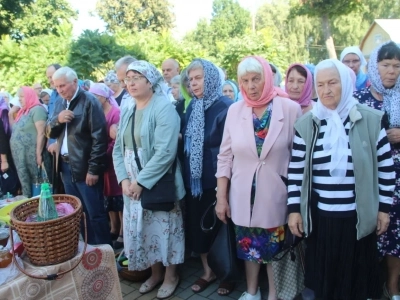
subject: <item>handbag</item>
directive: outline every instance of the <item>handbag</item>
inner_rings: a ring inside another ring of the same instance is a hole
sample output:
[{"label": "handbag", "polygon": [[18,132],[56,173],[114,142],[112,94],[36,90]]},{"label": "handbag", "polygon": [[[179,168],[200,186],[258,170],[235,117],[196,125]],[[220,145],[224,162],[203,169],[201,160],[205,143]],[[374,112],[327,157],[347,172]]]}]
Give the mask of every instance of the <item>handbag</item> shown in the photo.
[{"label": "handbag", "polygon": [[[172,210],[175,206],[176,199],[175,176],[177,161],[176,156],[172,166],[172,172],[167,171],[160,179],[151,189],[143,188],[141,195],[141,204],[144,209],[155,211],[164,211],[168,212]],[[133,111],[132,122],[132,134],[133,148],[135,156],[135,160],[140,173],[142,168],[138,154],[136,142],[134,136],[134,129],[136,106]]]},{"label": "handbag", "polygon": [[304,237],[300,238],[292,234],[287,224],[285,226],[285,238],[282,250],[275,255],[272,259],[272,267],[274,280],[278,298],[284,300],[292,300],[301,293],[304,289],[305,262],[303,246],[303,241]]},{"label": "handbag", "polygon": [[[219,226],[219,228],[207,256],[207,261],[209,266],[215,274],[217,278],[223,282],[233,282],[242,280],[240,269],[239,271],[239,261],[237,257],[236,240],[234,229],[234,225],[231,219],[227,217],[227,224],[217,220],[215,209],[216,201],[210,205],[205,212],[202,217],[200,226],[204,232],[209,232],[213,230],[215,226]],[[209,228],[205,228],[204,223],[205,216],[208,214],[210,209],[213,209],[214,218],[212,226]]]},{"label": "handbag", "polygon": [[0,196],[8,195],[6,194],[8,193],[11,195],[16,196],[20,187],[19,177],[15,168],[14,165],[9,164],[9,169],[5,172],[0,171]]}]

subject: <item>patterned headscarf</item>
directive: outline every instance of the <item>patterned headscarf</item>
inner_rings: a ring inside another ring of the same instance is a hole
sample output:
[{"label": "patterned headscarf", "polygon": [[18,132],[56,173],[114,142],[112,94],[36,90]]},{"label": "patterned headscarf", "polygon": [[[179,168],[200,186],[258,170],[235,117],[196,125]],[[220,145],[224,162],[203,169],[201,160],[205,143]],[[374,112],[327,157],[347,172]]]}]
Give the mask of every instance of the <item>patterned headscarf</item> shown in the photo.
[{"label": "patterned headscarf", "polygon": [[190,169],[191,172],[190,177],[190,183],[192,195],[196,197],[202,194],[202,178],[203,156],[204,139],[205,117],[205,111],[222,95],[219,71],[215,65],[208,61],[203,59],[195,59],[200,62],[203,68],[204,76],[204,87],[203,98],[194,98],[192,101],[192,111],[189,119],[185,136],[185,152],[188,157],[189,155]]},{"label": "patterned headscarf", "polygon": [[306,71],[307,75],[303,90],[301,94],[299,99],[295,101],[302,107],[306,107],[309,106],[312,100],[311,101],[312,93],[312,87],[313,81],[311,72],[304,65],[300,64],[292,64],[288,69],[286,74],[285,83],[285,87],[287,92],[288,78],[291,71],[295,66],[303,68]]},{"label": "patterned headscarf", "polygon": [[110,70],[106,75],[105,79],[104,80],[105,83],[120,83],[117,77],[117,75],[115,71],[114,70]]},{"label": "patterned headscarf", "polygon": [[390,43],[390,41],[379,46],[371,53],[369,62],[368,67],[368,75],[370,79],[371,84],[374,89],[383,96],[383,105],[384,109],[389,116],[389,123],[390,128],[395,128],[400,127],[400,76],[399,76],[395,85],[393,88],[388,89],[384,87],[379,73],[378,66],[378,56],[380,51],[382,47]]},{"label": "patterned headscarf", "polygon": [[0,96],[0,117],[3,124],[3,127],[5,132],[7,136],[9,136],[11,135],[11,131],[9,123],[8,114],[9,109],[7,103],[3,97],[4,96]]},{"label": "patterned headscarf", "polygon": [[114,93],[106,84],[102,83],[95,83],[90,87],[89,92],[91,92],[93,94],[98,95],[104,97],[109,101],[111,105],[118,108],[119,107],[113,95]]},{"label": "patterned headscarf", "polygon": [[21,89],[23,90],[25,103],[25,107],[24,107],[19,110],[15,119],[15,122],[18,122],[20,118],[24,115],[27,115],[32,108],[36,106],[41,106],[41,104],[37,95],[34,89],[30,88],[32,87],[23,86]]}]

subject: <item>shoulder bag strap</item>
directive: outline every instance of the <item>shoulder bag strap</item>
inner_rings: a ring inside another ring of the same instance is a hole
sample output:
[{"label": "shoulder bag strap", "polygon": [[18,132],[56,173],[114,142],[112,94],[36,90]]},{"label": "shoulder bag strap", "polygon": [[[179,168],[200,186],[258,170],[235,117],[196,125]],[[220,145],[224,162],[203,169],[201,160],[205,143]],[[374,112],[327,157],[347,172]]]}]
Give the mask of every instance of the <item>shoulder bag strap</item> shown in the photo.
[{"label": "shoulder bag strap", "polygon": [[132,136],[133,148],[135,156],[135,160],[138,168],[139,169],[139,173],[142,169],[142,168],[138,154],[137,145],[135,139],[134,133],[135,125],[135,121],[136,105],[135,105],[133,110],[132,119],[132,128],[131,126],[132,133],[131,131]]}]

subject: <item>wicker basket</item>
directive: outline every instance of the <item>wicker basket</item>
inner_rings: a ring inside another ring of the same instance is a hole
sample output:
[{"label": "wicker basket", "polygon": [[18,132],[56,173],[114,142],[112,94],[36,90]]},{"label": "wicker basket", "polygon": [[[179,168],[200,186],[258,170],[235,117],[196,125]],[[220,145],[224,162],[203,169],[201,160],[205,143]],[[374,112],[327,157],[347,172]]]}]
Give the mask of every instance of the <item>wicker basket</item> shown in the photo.
[{"label": "wicker basket", "polygon": [[78,246],[80,229],[80,224],[82,213],[82,206],[80,200],[76,197],[68,195],[52,195],[56,204],[61,203],[69,203],[75,210],[72,214],[48,221],[40,222],[25,222],[26,218],[31,215],[37,213],[39,202],[39,197],[36,197],[15,207],[10,213],[11,223],[17,232],[26,250],[28,256],[32,264],[40,266],[51,265],[61,263],[70,259],[75,256],[78,250]]}]

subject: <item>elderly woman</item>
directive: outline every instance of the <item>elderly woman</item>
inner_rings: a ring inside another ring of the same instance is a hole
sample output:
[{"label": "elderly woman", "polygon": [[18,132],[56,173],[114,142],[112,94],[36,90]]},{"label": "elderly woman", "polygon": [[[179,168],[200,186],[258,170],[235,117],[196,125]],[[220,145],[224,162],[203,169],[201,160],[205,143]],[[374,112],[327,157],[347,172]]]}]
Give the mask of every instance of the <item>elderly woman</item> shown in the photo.
[{"label": "elderly woman", "polygon": [[236,83],[230,80],[226,80],[223,85],[222,88],[222,93],[225,97],[226,96],[232,100],[232,101],[237,102],[239,97],[239,91],[238,87]]},{"label": "elderly woman", "polygon": [[388,229],[384,234],[379,237],[378,246],[381,256],[385,256],[386,260],[388,273],[387,282],[384,286],[384,294],[389,298],[399,294],[400,252],[399,248],[400,224],[400,116],[400,108],[399,104],[400,96],[400,49],[393,41],[380,46],[371,54],[368,67],[368,75],[371,82],[371,86],[357,92],[353,95],[362,103],[385,113],[385,127],[391,147],[391,153],[394,161],[396,174],[396,186],[393,198],[393,203],[390,209],[390,224]]},{"label": "elderly woman", "polygon": [[122,87],[121,83],[118,79],[116,72],[114,70],[110,70],[107,74],[104,80],[104,82],[114,93],[113,98],[114,96],[114,98],[120,107],[122,99],[123,98],[126,92],[126,90]]},{"label": "elderly woman", "polygon": [[[140,199],[143,188],[152,189],[166,172],[169,172],[176,158],[177,152],[179,129],[179,117],[168,98],[161,74],[153,65],[145,61],[135,61],[128,66],[125,81],[129,93],[135,101],[134,105],[122,113],[113,154],[113,160],[117,179],[122,187],[124,202],[124,249],[129,261],[128,270],[143,270],[152,267],[152,276],[140,287],[139,292],[143,294],[147,293],[163,282],[157,294],[157,298],[162,299],[170,297],[178,286],[179,280],[176,270],[176,265],[184,262],[184,231],[182,219],[182,213],[178,201],[185,196],[183,181],[179,164],[177,165],[175,175],[176,199],[175,207],[170,211],[154,211],[143,209]],[[136,164],[134,146],[136,144],[138,156],[142,169]],[[164,275],[163,265],[167,268]]]},{"label": "elderly woman", "polygon": [[28,197],[32,197],[32,186],[38,173],[38,166],[42,166],[43,158],[43,153],[46,139],[44,134],[45,128],[45,124],[47,120],[47,113],[45,109],[41,104],[35,91],[29,87],[21,87],[17,93],[22,108],[18,112],[14,120],[13,109],[10,110],[9,115],[10,122],[12,125],[12,133],[10,142],[11,150],[19,178],[21,183],[23,195]]},{"label": "elderly woman", "polygon": [[175,75],[171,80],[171,92],[176,102],[174,103],[176,107],[176,109],[182,121],[183,121],[184,117],[183,119],[185,108],[185,99],[182,94],[181,91],[181,75]]},{"label": "elderly woman", "polygon": [[[205,234],[201,229],[200,222],[202,216],[207,209],[216,199],[215,189],[217,185],[215,174],[216,170],[217,156],[222,138],[224,124],[228,107],[233,103],[230,99],[222,95],[219,72],[217,67],[209,61],[202,59],[195,59],[187,68],[186,72],[188,76],[191,90],[194,96],[187,109],[186,116],[186,123],[183,133],[186,157],[185,158],[185,183],[187,190],[187,196],[186,200],[188,224],[188,234],[189,242],[193,251],[200,254],[204,273],[192,286],[193,293],[201,292],[217,279],[207,263],[207,254],[211,246],[215,232]],[[226,295],[233,291],[234,286],[222,284],[218,290],[219,294]],[[205,221],[207,223],[212,221],[211,213]]]},{"label": "elderly woman", "polygon": [[115,141],[110,135],[110,127],[115,124],[118,125],[120,118],[120,110],[118,105],[113,96],[114,92],[103,83],[94,83],[90,88],[89,92],[95,95],[102,107],[106,119],[108,136],[107,151],[107,160],[106,162],[107,168],[104,174],[104,194],[106,202],[107,210],[109,214],[111,228],[110,233],[114,249],[119,249],[123,247],[123,216],[122,218],[123,206],[122,191],[118,183],[115,173],[112,158],[112,154]]},{"label": "elderly woman", "polygon": [[261,299],[258,277],[261,264],[267,264],[269,287],[268,299],[277,299],[270,262],[272,258],[282,247],[284,227],[287,217],[287,199],[286,180],[292,142],[294,134],[293,126],[296,120],[301,114],[299,105],[284,96],[279,88],[274,87],[273,75],[267,61],[259,56],[250,56],[242,60],[238,67],[238,77],[240,87],[244,100],[236,103],[229,108],[218,158],[218,169],[216,176],[218,181],[216,210],[218,218],[225,222],[227,217],[231,217],[235,227],[238,258],[245,261],[247,285],[247,290],[240,299]]},{"label": "elderly woman", "polygon": [[344,49],[340,56],[340,61],[353,70],[356,77],[356,90],[361,90],[369,85],[368,76],[364,73],[363,69],[367,65],[367,61],[365,60],[364,56],[358,46],[352,46]]},{"label": "elderly woman", "polygon": [[395,174],[388,141],[385,130],[381,125],[383,114],[359,104],[352,96],[353,90],[349,71],[345,65],[338,61],[330,59],[318,63],[315,72],[315,82],[319,100],[312,110],[297,121],[295,125],[296,132],[293,144],[292,156],[289,168],[288,204],[289,214],[289,228],[294,235],[307,237],[305,285],[314,291],[316,298],[327,299],[380,299],[381,291],[379,281],[378,254],[376,245],[378,236],[386,231],[389,223],[388,213],[392,200]]},{"label": "elderly woman", "polygon": [[311,73],[304,65],[298,64],[292,64],[289,68],[286,74],[285,83],[285,88],[288,95],[290,99],[295,101],[301,106],[303,114],[307,112],[312,109],[313,105],[312,96],[312,90],[313,82]]}]

